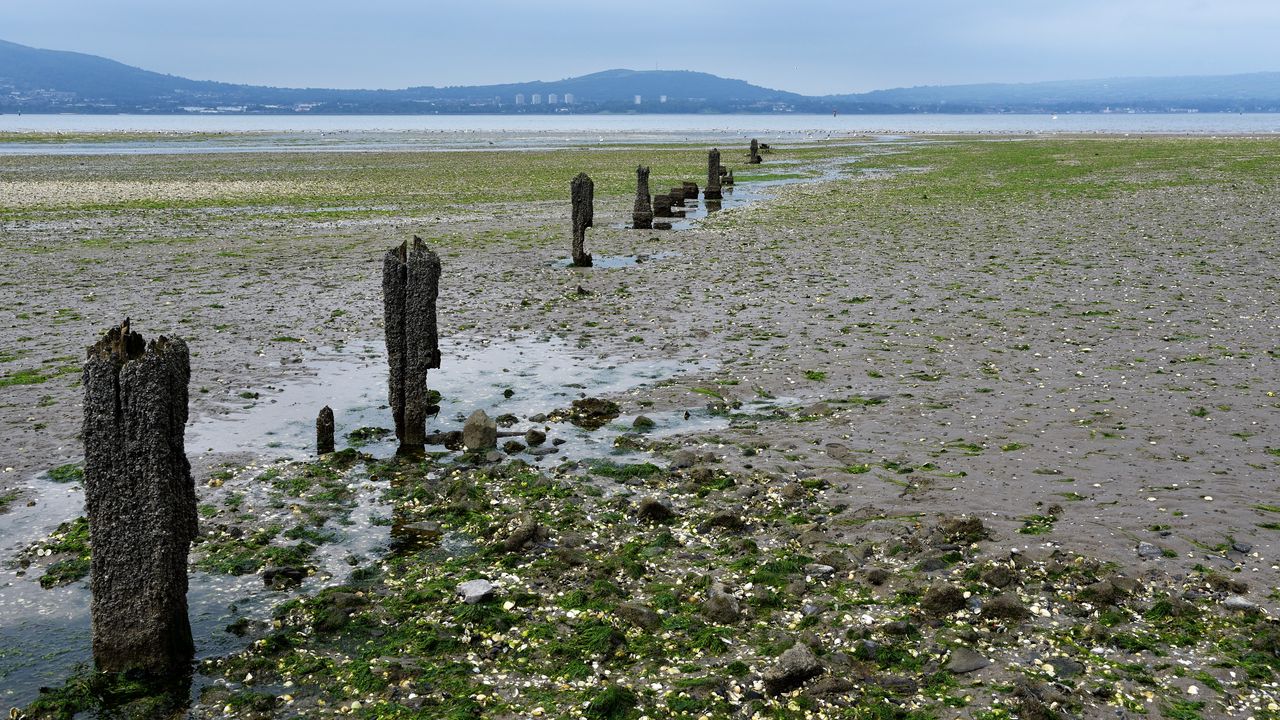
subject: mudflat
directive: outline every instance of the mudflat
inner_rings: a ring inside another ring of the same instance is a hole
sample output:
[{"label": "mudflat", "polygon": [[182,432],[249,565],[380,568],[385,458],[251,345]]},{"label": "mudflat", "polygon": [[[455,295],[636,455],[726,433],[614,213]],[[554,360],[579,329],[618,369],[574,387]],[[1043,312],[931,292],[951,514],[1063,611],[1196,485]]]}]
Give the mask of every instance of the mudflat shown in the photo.
[{"label": "mudflat", "polygon": [[[934,137],[895,141],[861,138],[774,147],[761,166],[747,166],[744,148],[722,150],[739,183],[785,179],[764,200],[712,214],[682,231],[628,230],[635,165],[650,165],[655,192],[704,175],[706,146],[667,145],[516,151],[0,157],[0,424],[0,496],[11,513],[40,497],[50,468],[75,475],[83,348],[126,316],[146,335],[177,334],[191,346],[193,422],[235,422],[316,373],[315,353],[381,342],[381,253],[417,233],[441,254],[440,334],[459,349],[558,341],[592,364],[688,366],[622,392],[580,384],[570,394],[617,402],[620,415],[673,417],[658,437],[641,422],[614,428],[616,455],[589,458],[510,447],[500,460],[444,452],[413,464],[365,448],[319,460],[283,460],[269,436],[228,453],[191,448],[203,521],[192,555],[195,572],[240,576],[291,566],[309,578],[298,587],[268,587],[262,615],[239,623],[225,653],[203,655],[192,716],[271,717],[339,713],[379,717],[804,717],[1277,717],[1280,470],[1279,139]],[[595,179],[596,217],[586,247],[594,256],[640,259],[578,270],[562,266],[569,253],[569,178],[583,170]],[[75,517],[45,517],[51,536],[8,552],[17,563],[0,595],[90,551],[53,528]],[[371,497],[389,517],[365,519],[360,532],[388,532],[387,544],[352,553],[347,569],[314,561],[317,549],[351,540],[346,521]],[[72,681],[38,699],[30,687],[11,697],[37,715],[104,702]],[[551,406],[514,412],[510,428],[567,435]],[[454,596],[468,579],[492,584],[473,604]],[[511,357],[513,397],[541,392],[520,383],[522,357]],[[461,430],[457,416],[442,412],[428,430]],[[442,538],[465,541],[467,552],[442,551]]]}]

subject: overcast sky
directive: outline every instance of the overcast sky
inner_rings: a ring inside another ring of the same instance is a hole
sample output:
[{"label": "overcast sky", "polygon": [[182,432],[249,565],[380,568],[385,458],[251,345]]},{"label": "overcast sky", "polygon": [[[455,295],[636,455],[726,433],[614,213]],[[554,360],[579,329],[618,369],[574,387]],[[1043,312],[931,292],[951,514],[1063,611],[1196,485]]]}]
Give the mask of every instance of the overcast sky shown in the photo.
[{"label": "overcast sky", "polygon": [[417,85],[465,85],[563,78],[609,68],[700,70],[775,88],[811,94],[843,93],[899,86],[1155,75],[1210,74],[1280,70],[1280,0],[696,0],[689,2],[570,0],[360,0],[0,0],[0,39],[39,47],[92,53],[148,69],[199,79],[283,86],[396,88]]}]

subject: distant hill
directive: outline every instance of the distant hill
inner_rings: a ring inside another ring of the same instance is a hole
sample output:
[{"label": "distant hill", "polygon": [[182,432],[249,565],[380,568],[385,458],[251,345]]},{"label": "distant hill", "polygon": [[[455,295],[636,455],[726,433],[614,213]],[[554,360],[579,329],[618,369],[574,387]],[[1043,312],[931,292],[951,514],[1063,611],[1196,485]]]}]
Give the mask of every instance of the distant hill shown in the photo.
[{"label": "distant hill", "polygon": [[1027,111],[1096,111],[1108,108],[1148,110],[1192,109],[1203,110],[1250,110],[1273,109],[1280,105],[1280,72],[1214,76],[1144,77],[1073,81],[1059,81],[1017,84],[983,84],[902,88],[828,97],[831,102],[897,109],[901,111],[939,111],[945,109],[955,112]]},{"label": "distant hill", "polygon": [[291,113],[435,113],[762,112],[883,113],[906,112],[1063,112],[1200,110],[1205,111],[1280,111],[1280,73],[1195,77],[1146,78],[903,88],[856,94],[811,97],[693,71],[642,71],[616,69],[560,80],[442,88],[424,86],[393,90],[279,88],[194,80],[152,72],[93,55],[39,49],[0,40],[0,112],[165,113],[204,112]]}]

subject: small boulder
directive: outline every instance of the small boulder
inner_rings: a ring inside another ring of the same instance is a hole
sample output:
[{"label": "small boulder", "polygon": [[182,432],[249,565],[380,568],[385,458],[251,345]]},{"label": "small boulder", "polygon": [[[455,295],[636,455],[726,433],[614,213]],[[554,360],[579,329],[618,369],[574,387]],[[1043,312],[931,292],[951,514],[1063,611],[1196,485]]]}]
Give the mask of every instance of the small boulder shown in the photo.
[{"label": "small boulder", "polygon": [[265,585],[271,589],[280,590],[299,586],[307,576],[307,569],[300,567],[271,567],[265,569],[262,576]]},{"label": "small boulder", "polygon": [[944,617],[965,608],[968,605],[963,593],[959,588],[948,584],[939,584],[932,587],[926,592],[921,600],[921,607],[928,614],[935,617]]},{"label": "small boulder", "polygon": [[1005,593],[983,604],[982,613],[983,618],[1017,621],[1023,621],[1030,617],[1030,612],[1018,597],[1012,593]]},{"label": "small boulder", "polygon": [[489,581],[482,579],[477,579],[460,583],[457,587],[457,593],[466,604],[477,604],[493,596],[496,587]]},{"label": "small boulder", "polygon": [[637,516],[643,521],[654,523],[664,523],[673,519],[676,515],[675,511],[665,502],[653,497],[646,497],[639,502],[637,506]]},{"label": "small boulder", "polygon": [[946,670],[955,674],[963,674],[973,672],[989,666],[991,663],[983,656],[970,648],[961,646],[953,649],[945,666]]},{"label": "small boulder", "polygon": [[764,673],[763,680],[767,692],[771,695],[778,695],[795,689],[808,680],[823,673],[823,667],[809,647],[801,643],[796,643],[779,657],[775,665]]},{"label": "small boulder", "polygon": [[473,451],[487,450],[496,448],[497,438],[497,423],[482,410],[477,410],[466,420],[463,431],[463,443],[466,448]]},{"label": "small boulder", "polygon": [[642,604],[634,602],[625,602],[619,604],[615,610],[615,614],[625,621],[637,627],[647,631],[654,631],[661,626],[661,616],[650,608]]},{"label": "small boulder", "polygon": [[711,621],[722,624],[734,624],[741,618],[740,606],[737,598],[720,583],[713,583],[708,589],[706,599],[702,607],[702,614]]}]

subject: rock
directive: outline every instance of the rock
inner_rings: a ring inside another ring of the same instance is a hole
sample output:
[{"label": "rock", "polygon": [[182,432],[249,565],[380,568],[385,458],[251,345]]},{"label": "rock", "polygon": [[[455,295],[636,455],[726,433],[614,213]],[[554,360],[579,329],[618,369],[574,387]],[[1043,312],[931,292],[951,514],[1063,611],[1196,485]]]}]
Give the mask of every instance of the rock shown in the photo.
[{"label": "rock", "polygon": [[503,451],[510,455],[518,454],[526,449],[526,446],[522,443],[516,440],[509,440],[502,445]]},{"label": "rock", "polygon": [[846,694],[857,688],[857,685],[848,679],[830,676],[826,676],[818,680],[810,687],[806,689],[805,694],[814,697],[828,696]]},{"label": "rock", "polygon": [[810,405],[802,409],[799,413],[801,417],[820,417],[832,414],[831,406],[824,402],[819,402]]},{"label": "rock", "polygon": [[989,533],[980,519],[973,517],[953,517],[942,522],[938,528],[940,533],[947,541],[968,544],[975,543],[989,538]]},{"label": "rock", "polygon": [[835,572],[835,568],[831,566],[818,563],[811,563],[805,566],[805,570],[806,574],[814,578],[825,579],[831,577]]},{"label": "rock", "polygon": [[460,583],[457,587],[457,593],[466,604],[477,604],[493,596],[495,589],[494,585],[489,581],[482,579],[477,579]]},{"label": "rock", "polygon": [[991,663],[984,657],[970,648],[961,646],[953,649],[947,662],[944,667],[947,671],[957,674],[963,674],[973,672],[988,667]]},{"label": "rock", "polygon": [[1146,558],[1155,558],[1162,557],[1162,550],[1157,546],[1148,542],[1143,541],[1138,543],[1136,551],[1139,557]]},{"label": "rock", "polygon": [[691,450],[687,449],[681,449],[672,454],[670,460],[670,465],[672,469],[685,469],[693,467],[698,461],[698,455]]},{"label": "rock", "polygon": [[565,416],[570,423],[587,430],[595,430],[607,424],[621,414],[620,406],[614,402],[597,398],[584,398],[573,401],[571,408]]},{"label": "rock", "polygon": [[495,422],[499,427],[508,428],[520,422],[515,414],[505,413],[495,418]]},{"label": "rock", "polygon": [[541,525],[531,516],[525,514],[520,520],[516,527],[502,540],[501,547],[502,551],[510,553],[520,550],[526,545],[537,540],[541,534],[545,534]]},{"label": "rock", "polygon": [[650,608],[642,604],[634,602],[619,603],[615,610],[615,614],[628,623],[647,631],[657,630],[662,624],[661,616]]},{"label": "rock", "polygon": [[798,688],[806,681],[823,673],[823,668],[811,649],[802,643],[796,643],[779,657],[774,666],[765,672],[762,679],[767,692],[771,695],[778,695]]},{"label": "rock", "polygon": [[656,423],[651,419],[644,415],[639,415],[633,420],[632,427],[638,430],[646,430],[655,427]]},{"label": "rock", "polygon": [[918,683],[914,680],[908,677],[898,676],[888,676],[880,679],[879,682],[880,687],[896,695],[903,696],[913,695],[918,691]]},{"label": "rock", "polygon": [[879,586],[884,584],[890,577],[890,573],[885,569],[877,567],[871,567],[864,573],[864,577],[868,583],[874,586]]},{"label": "rock", "polygon": [[940,584],[932,587],[927,591],[921,600],[921,607],[928,614],[935,617],[944,617],[965,608],[967,603],[963,593],[959,588],[948,584]]},{"label": "rock", "polygon": [[392,536],[406,537],[419,543],[436,541],[440,539],[443,533],[441,526],[437,521],[425,521],[400,524],[393,526]]},{"label": "rock", "polygon": [[497,438],[497,423],[482,410],[476,410],[467,418],[463,431],[463,444],[469,450],[474,451],[487,450],[496,448]]},{"label": "rock", "polygon": [[1017,575],[1012,568],[1004,565],[993,565],[982,572],[980,579],[989,586],[1002,589],[1014,583],[1017,579]]},{"label": "rock", "polygon": [[641,520],[654,523],[664,523],[669,521],[676,516],[675,511],[664,501],[651,497],[645,497],[637,504],[637,515]]},{"label": "rock", "polygon": [[718,528],[736,532],[745,529],[746,524],[742,517],[736,512],[729,510],[723,510],[714,514],[701,524],[700,528],[703,532]]},{"label": "rock", "polygon": [[951,566],[952,562],[944,553],[932,552],[921,557],[917,562],[915,567],[918,571],[925,572],[934,572],[945,569]]},{"label": "rock", "polygon": [[504,453],[495,449],[489,451],[485,454],[483,459],[485,463],[491,464],[495,464],[503,462],[506,459]]},{"label": "rock", "polygon": [[1085,669],[1084,665],[1070,658],[1059,656],[1055,656],[1045,662],[1054,669],[1055,676],[1061,678],[1069,678],[1077,676],[1083,673]]},{"label": "rock", "polygon": [[529,454],[537,458],[545,457],[549,455],[556,454],[560,451],[555,447],[540,447],[529,450]]},{"label": "rock", "polygon": [[908,636],[916,633],[916,626],[912,623],[901,621],[893,621],[884,625],[881,629],[886,635],[897,636]]},{"label": "rock", "polygon": [[707,597],[702,606],[702,614],[711,621],[722,624],[732,624],[737,622],[741,617],[740,605],[736,597],[727,591],[724,585],[718,583],[714,583],[708,588]]},{"label": "rock", "polygon": [[1080,599],[1094,604],[1106,606],[1118,604],[1121,600],[1128,596],[1129,592],[1125,590],[1110,579],[1104,579],[1087,586],[1080,591]]},{"label": "rock", "polygon": [[1012,593],[1005,593],[984,604],[982,608],[982,616],[986,618],[1017,621],[1021,621],[1030,617],[1030,612],[1018,597]]},{"label": "rock", "polygon": [[306,568],[296,567],[271,567],[264,570],[262,576],[265,585],[271,589],[280,590],[295,587],[301,584],[308,574]]},{"label": "rock", "polygon": [[1241,612],[1251,611],[1257,609],[1257,604],[1242,596],[1238,595],[1230,595],[1222,601],[1222,606],[1226,609]]},{"label": "rock", "polygon": [[536,429],[531,429],[524,434],[525,442],[531,447],[535,447],[541,445],[546,441],[547,437],[543,431]]}]

